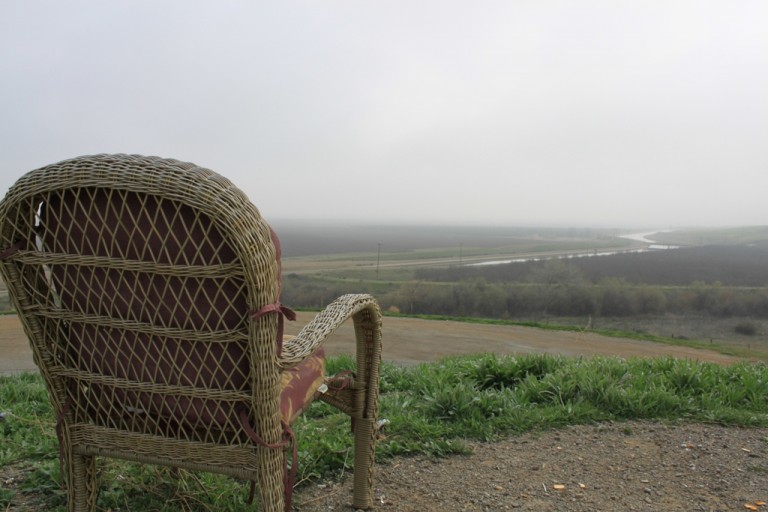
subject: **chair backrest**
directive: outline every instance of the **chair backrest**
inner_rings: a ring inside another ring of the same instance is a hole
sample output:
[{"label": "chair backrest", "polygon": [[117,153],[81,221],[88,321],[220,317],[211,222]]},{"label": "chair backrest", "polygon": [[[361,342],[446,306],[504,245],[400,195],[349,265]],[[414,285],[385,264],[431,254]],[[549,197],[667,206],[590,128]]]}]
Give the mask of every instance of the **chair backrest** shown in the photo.
[{"label": "chair backrest", "polygon": [[237,413],[238,409],[275,416],[279,373],[276,367],[276,320],[271,314],[254,322],[249,313],[279,300],[279,266],[268,226],[248,199],[227,180],[208,170],[173,160],[125,155],[100,155],[69,160],[28,173],[11,188],[0,206],[0,255],[2,271],[32,345],[35,357],[59,411],[69,410],[76,420],[115,429],[207,442],[225,442],[244,437]]}]

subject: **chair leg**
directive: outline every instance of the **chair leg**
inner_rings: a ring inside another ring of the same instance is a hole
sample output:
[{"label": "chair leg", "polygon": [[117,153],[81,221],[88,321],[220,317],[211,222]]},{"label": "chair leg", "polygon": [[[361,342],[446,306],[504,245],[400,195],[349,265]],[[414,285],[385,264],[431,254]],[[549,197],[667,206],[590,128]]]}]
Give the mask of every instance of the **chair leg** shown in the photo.
[{"label": "chair leg", "polygon": [[285,466],[284,465],[284,454],[282,450],[278,450],[265,447],[257,447],[258,466],[259,470],[258,475],[257,485],[259,492],[260,503],[259,510],[266,512],[285,512],[284,479]]},{"label": "chair leg", "polygon": [[361,416],[355,415],[355,456],[353,494],[353,504],[356,509],[369,509],[373,507],[373,477],[377,428],[381,350],[381,316],[377,305],[373,302],[353,316],[357,343],[356,355],[357,369],[356,381],[366,390],[361,402],[357,402],[355,409]]},{"label": "chair leg", "polygon": [[353,490],[353,508],[366,510],[373,507],[373,476],[375,452],[376,432],[375,424],[377,419],[375,418],[356,419],[355,424],[354,440],[355,444],[355,452]]},{"label": "chair leg", "polygon": [[91,512],[96,510],[96,501],[98,494],[96,475],[95,457],[70,454],[69,459],[69,463],[65,464],[66,477],[67,481],[68,511],[73,512]]}]

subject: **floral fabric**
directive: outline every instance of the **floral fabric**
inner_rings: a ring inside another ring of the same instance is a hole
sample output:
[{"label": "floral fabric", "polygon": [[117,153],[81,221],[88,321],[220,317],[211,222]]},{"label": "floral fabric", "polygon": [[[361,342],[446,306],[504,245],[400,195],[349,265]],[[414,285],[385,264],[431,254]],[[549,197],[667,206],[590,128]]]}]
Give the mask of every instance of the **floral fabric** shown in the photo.
[{"label": "floral fabric", "polygon": [[315,352],[297,366],[284,371],[281,377],[281,417],[287,424],[291,424],[311,403],[315,398],[320,387],[324,383],[325,375],[325,352],[323,347],[319,347]]}]

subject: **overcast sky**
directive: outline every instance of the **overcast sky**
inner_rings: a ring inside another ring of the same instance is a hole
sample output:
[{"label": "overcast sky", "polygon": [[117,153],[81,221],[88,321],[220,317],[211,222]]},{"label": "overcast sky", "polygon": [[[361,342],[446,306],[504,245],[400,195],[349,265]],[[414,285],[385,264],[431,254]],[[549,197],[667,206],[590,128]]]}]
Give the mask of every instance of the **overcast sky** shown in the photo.
[{"label": "overcast sky", "polygon": [[292,2],[159,0],[93,1],[0,0],[0,195],[25,171],[78,155],[100,153],[140,153],[187,160],[222,173],[245,191],[267,219],[345,219],[399,223],[671,227],[686,225],[768,225],[768,1],[685,0],[321,1]]}]

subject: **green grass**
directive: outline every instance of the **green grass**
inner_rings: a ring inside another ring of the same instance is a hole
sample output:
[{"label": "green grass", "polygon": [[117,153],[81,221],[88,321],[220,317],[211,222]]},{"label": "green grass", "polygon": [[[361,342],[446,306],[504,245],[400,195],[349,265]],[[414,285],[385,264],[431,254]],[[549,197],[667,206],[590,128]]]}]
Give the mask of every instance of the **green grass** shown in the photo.
[{"label": "green grass", "polygon": [[[420,454],[437,457],[467,452],[466,440],[494,441],[505,436],[571,424],[638,419],[708,422],[749,427],[768,427],[768,366],[762,363],[741,363],[726,367],[709,363],[671,359],[570,358],[547,355],[508,356],[478,355],[407,367],[385,364],[382,371],[380,416],[390,421],[376,452],[380,462],[397,455]],[[5,414],[0,424],[0,478],[14,477],[20,485],[0,490],[0,507],[4,509],[23,501],[35,509],[64,510],[64,493],[59,487],[58,450],[54,430],[54,422],[41,379],[35,374],[0,377],[0,410]],[[247,485],[229,478],[100,459],[100,510],[252,510],[246,506]],[[352,466],[351,438],[348,417],[319,401],[295,424],[299,455],[299,482],[334,479]],[[330,360],[329,371],[336,371],[352,364],[348,356]]]}]

